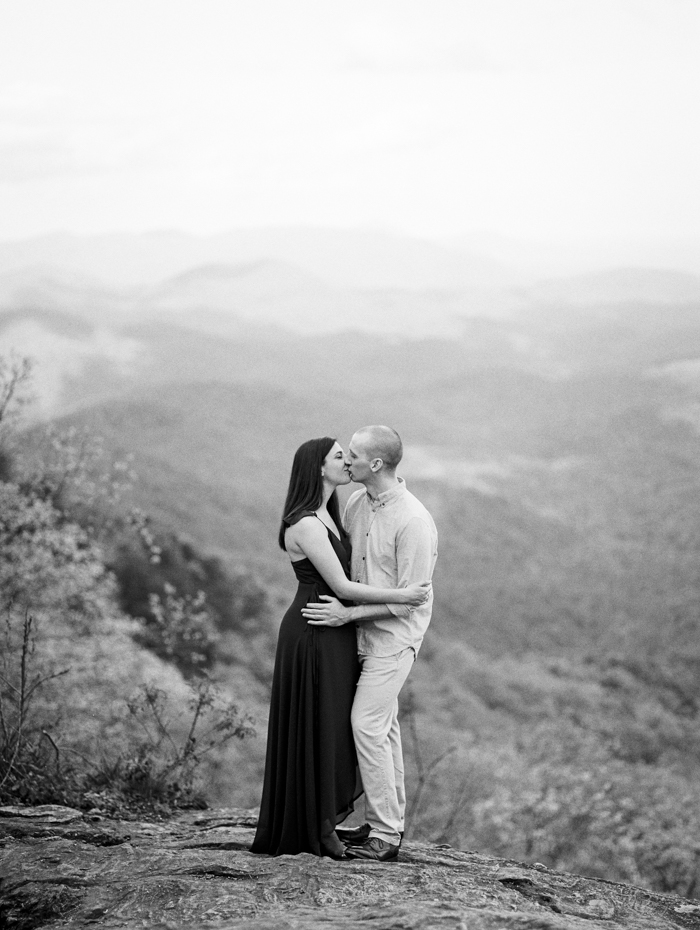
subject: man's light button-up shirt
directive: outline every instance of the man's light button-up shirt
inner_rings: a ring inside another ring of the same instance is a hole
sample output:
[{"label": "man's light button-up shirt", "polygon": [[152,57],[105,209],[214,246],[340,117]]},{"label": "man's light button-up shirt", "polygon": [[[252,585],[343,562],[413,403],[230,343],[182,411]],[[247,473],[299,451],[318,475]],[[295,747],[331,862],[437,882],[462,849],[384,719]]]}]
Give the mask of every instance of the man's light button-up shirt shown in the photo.
[{"label": "man's light button-up shirt", "polygon": [[[352,576],[359,582],[379,587],[396,588],[431,579],[437,556],[437,532],[433,519],[422,503],[409,491],[400,477],[397,485],[374,499],[364,490],[355,491],[347,503],[343,521],[352,543]],[[357,621],[358,651],[362,654],[384,656],[396,654],[408,646],[418,651],[431,617],[433,593],[424,605],[414,608],[403,605],[386,605],[394,616],[386,619]]]}]

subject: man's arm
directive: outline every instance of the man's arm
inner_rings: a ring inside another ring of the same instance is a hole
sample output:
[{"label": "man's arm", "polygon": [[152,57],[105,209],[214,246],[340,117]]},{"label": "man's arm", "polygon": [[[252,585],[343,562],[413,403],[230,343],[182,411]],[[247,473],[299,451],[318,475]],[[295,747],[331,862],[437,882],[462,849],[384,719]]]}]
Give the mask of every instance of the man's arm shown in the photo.
[{"label": "man's arm", "polygon": [[[396,539],[397,574],[397,588],[403,588],[415,582],[423,582],[431,579],[434,565],[436,540],[429,524],[422,517],[415,516],[398,533]],[[387,616],[408,618],[414,608],[403,605],[389,605],[381,605],[387,612]]]},{"label": "man's arm", "polygon": [[[338,627],[353,622],[367,620],[390,619],[393,615],[388,605],[361,605],[346,607],[335,597],[320,595],[320,599],[323,603],[309,603],[302,609],[301,614],[313,625]],[[366,493],[360,489],[354,492],[346,503],[342,518],[342,522],[345,529],[350,535],[351,525],[357,511],[357,506]]]},{"label": "man's arm", "polygon": [[[436,541],[429,525],[419,517],[414,517],[402,528],[396,538],[397,564],[397,587],[401,588],[413,583],[425,581],[431,578],[434,561]],[[302,614],[311,624],[327,626],[338,626],[357,621],[387,619],[402,617],[408,618],[413,608],[403,605],[361,605],[345,608],[336,598],[321,595],[320,599],[325,603],[311,603],[302,608]]]},{"label": "man's arm", "polygon": [[389,619],[394,616],[388,605],[361,605],[349,607],[343,606],[339,600],[334,597],[320,594],[320,600],[325,603],[310,603],[301,609],[301,613],[311,625],[333,626],[341,626],[351,622],[366,620]]}]

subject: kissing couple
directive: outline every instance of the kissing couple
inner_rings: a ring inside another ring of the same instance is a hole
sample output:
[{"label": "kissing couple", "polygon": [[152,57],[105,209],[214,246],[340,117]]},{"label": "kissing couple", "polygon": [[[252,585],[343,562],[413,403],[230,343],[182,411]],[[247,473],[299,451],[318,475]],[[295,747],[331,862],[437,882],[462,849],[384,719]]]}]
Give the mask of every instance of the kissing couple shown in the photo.
[{"label": "kissing couple", "polygon": [[[298,584],[296,596],[285,614],[279,630],[271,696],[264,782],[258,825],[251,852],[275,855],[306,853],[338,859],[396,860],[403,836],[406,801],[397,698],[412,667],[430,620],[433,600],[431,580],[437,556],[437,532],[431,515],[396,473],[404,449],[398,433],[388,426],[367,426],[354,433],[346,455],[338,442],[327,436],[302,443],[295,455],[279,533],[279,546],[288,553]],[[355,829],[338,829],[364,791],[366,823]],[[350,496],[341,520],[336,488],[353,481],[365,486]]]}]

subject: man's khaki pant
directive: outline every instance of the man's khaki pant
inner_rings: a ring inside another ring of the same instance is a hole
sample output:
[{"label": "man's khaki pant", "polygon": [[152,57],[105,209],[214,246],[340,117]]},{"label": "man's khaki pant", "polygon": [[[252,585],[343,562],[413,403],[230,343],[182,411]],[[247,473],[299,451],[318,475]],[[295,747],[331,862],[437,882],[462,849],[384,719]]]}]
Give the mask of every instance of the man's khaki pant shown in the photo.
[{"label": "man's khaki pant", "polygon": [[359,765],[365,796],[365,816],[370,828],[370,835],[398,846],[403,831],[406,803],[402,749],[398,715],[398,696],[415,660],[415,649],[408,647],[397,654],[384,657],[360,654],[361,673],[352,709],[351,718]]}]

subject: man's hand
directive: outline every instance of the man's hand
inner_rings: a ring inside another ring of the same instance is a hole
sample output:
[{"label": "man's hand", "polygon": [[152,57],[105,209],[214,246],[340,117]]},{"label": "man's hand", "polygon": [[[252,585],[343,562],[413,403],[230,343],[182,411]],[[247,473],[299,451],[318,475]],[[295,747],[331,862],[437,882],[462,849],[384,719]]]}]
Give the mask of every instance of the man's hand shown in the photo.
[{"label": "man's hand", "polygon": [[351,608],[344,607],[337,598],[325,595],[320,595],[320,600],[327,603],[312,602],[306,605],[301,612],[311,625],[334,627],[342,626],[351,621]]}]

